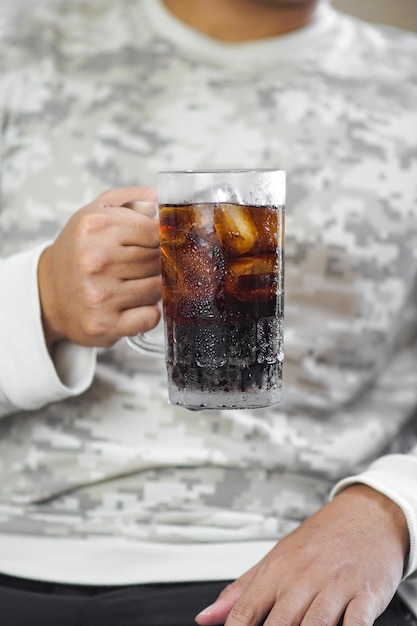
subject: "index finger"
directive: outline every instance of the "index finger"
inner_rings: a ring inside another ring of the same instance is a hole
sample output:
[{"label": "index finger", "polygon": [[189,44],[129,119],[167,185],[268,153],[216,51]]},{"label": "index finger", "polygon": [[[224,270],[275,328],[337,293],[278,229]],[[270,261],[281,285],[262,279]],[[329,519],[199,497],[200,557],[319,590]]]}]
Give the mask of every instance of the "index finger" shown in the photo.
[{"label": "index finger", "polygon": [[[124,245],[141,246],[147,248],[156,248],[160,246],[159,224],[157,220],[150,216],[138,211],[131,212],[125,208],[125,219],[123,223],[125,224]],[[140,213],[139,215],[135,215],[134,213]],[[132,217],[128,217],[130,213]]]},{"label": "index finger", "polygon": [[152,218],[156,218],[157,214],[158,206],[156,201],[135,200],[125,202],[122,206],[125,207]]},{"label": "index finger", "polygon": [[135,201],[157,202],[157,196],[155,187],[151,186],[130,186],[128,187],[122,187],[110,189],[100,194],[97,199],[102,202],[115,206],[121,206],[128,202]]}]

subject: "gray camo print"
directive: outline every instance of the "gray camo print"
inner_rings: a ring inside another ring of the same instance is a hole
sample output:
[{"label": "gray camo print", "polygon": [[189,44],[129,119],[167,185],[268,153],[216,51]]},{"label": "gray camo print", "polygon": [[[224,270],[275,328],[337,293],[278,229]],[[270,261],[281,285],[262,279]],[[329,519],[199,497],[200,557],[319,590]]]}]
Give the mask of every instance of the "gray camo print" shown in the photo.
[{"label": "gray camo print", "polygon": [[[82,396],[32,412],[9,415],[0,420],[0,531],[36,535],[83,537],[113,535],[164,542],[216,541],[281,537],[324,503],[335,480],[361,469],[386,451],[407,452],[416,444],[417,364],[416,338],[417,322],[417,108],[416,38],[390,31],[383,35],[347,20],[333,27],[348,36],[344,51],[335,51],[326,37],[294,68],[279,59],[267,59],[264,68],[240,65],[225,68],[205,57],[198,59],[155,32],[140,1],[102,1],[95,3],[68,3],[52,9],[28,8],[16,20],[6,14],[0,17],[0,75],[1,179],[0,248],[2,258],[54,237],[72,213],[106,189],[117,186],[154,184],[157,170],[220,167],[281,167],[287,170],[285,341],[284,391],[281,405],[256,411],[191,412],[167,405],[164,365],[139,357],[123,342],[101,353],[93,386]],[[377,52],[372,37],[381,37],[382,52]]]}]

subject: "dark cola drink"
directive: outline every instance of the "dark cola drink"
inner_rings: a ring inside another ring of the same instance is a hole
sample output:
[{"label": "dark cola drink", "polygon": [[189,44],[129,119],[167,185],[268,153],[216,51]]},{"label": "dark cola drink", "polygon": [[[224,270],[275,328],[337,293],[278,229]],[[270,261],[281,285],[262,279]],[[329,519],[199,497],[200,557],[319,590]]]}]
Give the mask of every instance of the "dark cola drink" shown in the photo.
[{"label": "dark cola drink", "polygon": [[159,209],[161,237],[163,291],[167,367],[170,402],[193,409],[212,408],[252,408],[270,405],[280,401],[283,353],[283,206],[246,206],[228,202],[205,202],[186,205],[162,205]]}]

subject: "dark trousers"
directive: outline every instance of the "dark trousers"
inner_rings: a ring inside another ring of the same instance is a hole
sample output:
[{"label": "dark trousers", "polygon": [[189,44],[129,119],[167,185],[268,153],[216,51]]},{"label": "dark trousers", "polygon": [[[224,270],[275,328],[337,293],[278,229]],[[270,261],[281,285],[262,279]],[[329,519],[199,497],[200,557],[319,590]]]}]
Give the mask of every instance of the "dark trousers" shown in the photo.
[{"label": "dark trousers", "polygon": [[[159,584],[117,587],[91,587],[62,585],[32,581],[6,576],[0,574],[0,623],[5,626],[196,626],[194,619],[197,613],[214,601],[227,582],[215,582]],[[397,595],[376,623],[379,626],[417,626],[417,620],[410,613]]]}]

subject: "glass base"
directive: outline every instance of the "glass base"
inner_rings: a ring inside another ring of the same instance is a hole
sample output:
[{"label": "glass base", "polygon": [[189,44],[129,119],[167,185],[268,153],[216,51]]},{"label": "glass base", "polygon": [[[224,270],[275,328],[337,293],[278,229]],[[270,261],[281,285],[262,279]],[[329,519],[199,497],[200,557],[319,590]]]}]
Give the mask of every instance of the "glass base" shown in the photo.
[{"label": "glass base", "polygon": [[185,389],[179,389],[171,384],[169,387],[169,403],[181,406],[190,410],[223,409],[246,409],[263,408],[280,402],[281,398],[281,385],[272,390],[255,390],[248,392],[200,391]]}]

